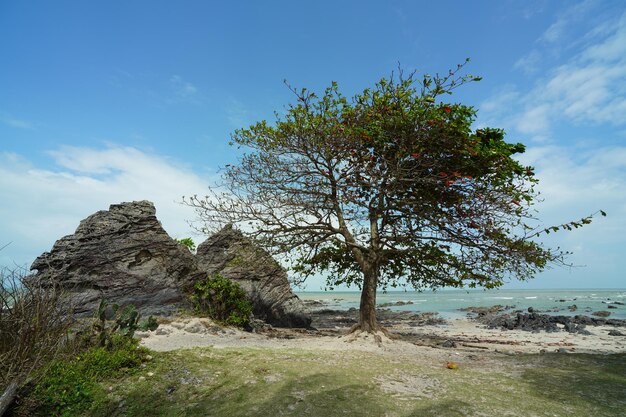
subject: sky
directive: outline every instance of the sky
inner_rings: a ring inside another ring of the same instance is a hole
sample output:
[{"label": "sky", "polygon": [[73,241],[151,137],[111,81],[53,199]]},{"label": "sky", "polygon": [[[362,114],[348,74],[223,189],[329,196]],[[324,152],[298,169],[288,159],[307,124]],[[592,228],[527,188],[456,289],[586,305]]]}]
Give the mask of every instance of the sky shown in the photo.
[{"label": "sky", "polygon": [[[479,111],[475,125],[505,128],[509,142],[523,142],[528,148],[521,161],[536,168],[543,200],[538,207],[546,226],[577,219],[602,209],[609,215],[580,230],[545,237],[544,244],[573,252],[569,259],[576,268],[551,268],[528,282],[509,282],[504,288],[626,288],[626,4],[621,0],[574,0],[394,1],[179,1],[118,1],[94,2],[58,1],[0,1],[0,248],[0,265],[29,265],[41,253],[49,250],[57,239],[74,232],[80,220],[117,202],[147,199],[153,201],[165,230],[175,239],[190,236],[198,243],[204,240],[187,223],[195,218],[194,210],[180,204],[182,196],[203,195],[219,175],[220,167],[235,162],[239,153],[228,145],[230,132],[260,120],[272,121],[295,98],[282,82],[320,92],[334,80],[348,97],[368,87],[397,68],[422,73],[444,73],[470,57],[467,71],[484,79],[456,91],[451,100],[474,106]],[[306,290],[319,290],[324,285],[320,277],[308,281]]]}]

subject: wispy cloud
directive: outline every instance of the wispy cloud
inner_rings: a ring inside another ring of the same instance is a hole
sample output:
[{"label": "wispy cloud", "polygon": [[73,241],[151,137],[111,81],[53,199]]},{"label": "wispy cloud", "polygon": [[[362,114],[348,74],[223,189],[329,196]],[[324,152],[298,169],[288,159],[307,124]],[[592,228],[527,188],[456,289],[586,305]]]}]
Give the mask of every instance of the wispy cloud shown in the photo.
[{"label": "wispy cloud", "polygon": [[159,107],[165,107],[175,105],[201,105],[207,101],[201,90],[198,86],[179,74],[174,74],[166,76],[156,73],[133,73],[120,69],[113,69],[109,77],[109,82],[111,86],[125,90],[138,99],[149,101],[151,105]]},{"label": "wispy cloud", "polygon": [[226,113],[228,122],[234,127],[239,128],[243,127],[248,124],[248,111],[244,104],[238,100],[232,97],[230,97],[227,102],[226,107]]},{"label": "wispy cloud", "polygon": [[191,83],[185,80],[179,75],[172,75],[169,81],[174,95],[180,99],[187,100],[195,97],[198,92],[197,87]]},{"label": "wispy cloud", "polygon": [[[538,80],[532,89],[525,92],[517,92],[517,86],[509,87],[508,98],[512,97],[511,91],[516,92],[515,100],[509,100],[509,117],[503,118],[507,126],[540,141],[549,136],[554,123],[558,121],[566,121],[578,124],[606,124],[618,127],[626,125],[626,11],[622,14],[593,28],[587,32],[586,40],[571,57],[560,64],[546,71],[546,76]],[[504,99],[499,90],[493,97],[485,101],[481,109],[482,117],[489,119],[499,116],[495,106],[490,107],[490,103],[496,103]],[[533,51],[516,62],[515,67],[532,71]],[[589,1],[575,7],[576,11],[568,14],[569,18],[561,21],[570,21],[593,2]]]},{"label": "wispy cloud", "polygon": [[541,53],[537,49],[533,49],[531,52],[516,61],[514,65],[514,68],[522,70],[525,74],[532,74],[537,72],[542,59]]},{"label": "wispy cloud", "polygon": [[0,121],[4,124],[13,128],[19,129],[34,130],[36,125],[32,122],[16,118],[8,114],[4,113],[0,113]]},{"label": "wispy cloud", "polygon": [[626,12],[619,19],[612,32],[600,41],[586,47],[568,62],[551,71],[550,77],[540,84],[526,97],[527,107],[522,118],[527,118],[539,104],[546,108],[551,119],[563,116],[577,122],[609,123],[615,125],[626,125]]},{"label": "wispy cloud", "polygon": [[566,9],[559,15],[553,24],[551,24],[541,37],[540,40],[549,43],[556,43],[562,41],[567,34],[568,31],[579,22],[588,17],[590,11],[597,7],[599,1],[595,0],[585,0]]},{"label": "wispy cloud", "polygon": [[98,210],[107,209],[110,204],[128,201],[148,199],[155,203],[158,217],[169,234],[175,237],[188,236],[192,233],[186,221],[195,217],[192,210],[178,204],[183,195],[201,194],[210,183],[208,178],[202,178],[187,168],[167,158],[147,153],[132,147],[111,146],[101,149],[82,147],[61,147],[48,153],[56,165],[55,169],[42,169],[18,154],[0,153],[0,194],[7,197],[0,207],[0,237],[15,242],[0,253],[2,264],[12,261],[29,262],[42,252],[50,249],[55,240],[74,231],[81,219]]}]

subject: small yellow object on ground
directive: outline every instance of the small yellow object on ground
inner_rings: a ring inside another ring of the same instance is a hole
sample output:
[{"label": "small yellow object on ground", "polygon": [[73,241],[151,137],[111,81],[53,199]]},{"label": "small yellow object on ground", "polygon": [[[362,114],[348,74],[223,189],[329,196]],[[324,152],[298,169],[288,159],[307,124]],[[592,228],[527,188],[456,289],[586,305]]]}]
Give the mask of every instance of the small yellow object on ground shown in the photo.
[{"label": "small yellow object on ground", "polygon": [[449,369],[458,369],[458,364],[454,362],[447,362],[446,367]]}]

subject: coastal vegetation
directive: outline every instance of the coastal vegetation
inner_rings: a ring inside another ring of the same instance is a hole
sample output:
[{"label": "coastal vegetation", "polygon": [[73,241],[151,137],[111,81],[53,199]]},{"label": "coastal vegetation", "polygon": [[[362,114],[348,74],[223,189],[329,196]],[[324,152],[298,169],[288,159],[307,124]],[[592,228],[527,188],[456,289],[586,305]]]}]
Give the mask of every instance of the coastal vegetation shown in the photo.
[{"label": "coastal vegetation", "polygon": [[[57,408],[58,415],[94,416],[127,415],[173,416],[266,416],[271,415],[294,416],[308,415],[315,416],[458,416],[475,415],[498,416],[508,415],[563,416],[621,416],[626,403],[623,393],[626,385],[626,355],[570,355],[558,354],[485,357],[481,355],[464,361],[455,370],[447,369],[445,362],[436,363],[351,350],[331,351],[238,348],[234,349],[197,348],[150,354],[154,357],[142,367],[123,370],[115,368],[114,372],[87,379],[93,402],[82,401],[70,408]],[[98,353],[94,351],[91,357],[79,360],[69,366],[77,370],[84,369]]]},{"label": "coastal vegetation", "polygon": [[17,267],[12,269],[6,268],[0,269],[0,416],[4,413],[23,384],[37,380],[40,370],[56,357],[63,348],[66,342],[65,336],[73,323],[71,316],[58,302],[63,293],[58,287],[43,287],[38,280],[29,279],[25,269]]},{"label": "coastal vegetation", "polygon": [[193,253],[196,249],[196,245],[192,238],[188,237],[185,238],[177,239],[176,238],[176,242],[181,245],[186,247],[187,248]]},{"label": "coastal vegetation", "polygon": [[213,274],[195,283],[191,297],[194,311],[197,315],[209,317],[219,322],[229,325],[241,327],[245,327],[249,324],[252,312],[252,306],[246,293],[239,284],[226,278],[219,274]]},{"label": "coastal vegetation", "polygon": [[581,227],[592,222],[592,216],[546,229],[535,216],[534,204],[538,196],[534,167],[521,165],[516,156],[524,152],[524,144],[506,142],[504,130],[489,127],[473,128],[477,111],[470,106],[449,101],[449,95],[461,86],[481,79],[463,72],[465,63],[442,75],[392,74],[348,100],[334,81],[322,94],[291,88],[297,101],[271,123],[264,120],[232,133],[232,144],[247,150],[236,164],[226,165],[222,178],[205,197],[191,196],[183,201],[196,210],[201,222],[199,228],[206,233],[232,223],[273,253],[282,255],[301,278],[328,271],[327,286],[355,285],[361,289],[360,318],[352,330],[375,332],[381,329],[375,315],[376,291],[407,282],[415,288],[462,287],[500,287],[507,278],[529,279],[549,265],[565,263],[565,252],[544,246],[534,238],[542,234]]},{"label": "coastal vegetation", "polygon": [[[11,389],[11,383],[15,384],[15,390],[6,403],[7,408],[19,392],[20,398],[13,410],[13,415],[74,416],[89,408],[96,407],[105,396],[103,387],[98,383],[103,380],[133,374],[143,362],[151,358],[147,349],[139,346],[139,340],[133,337],[136,330],[155,330],[158,325],[153,316],[139,323],[140,316],[132,304],[121,308],[115,304],[107,311],[108,303],[103,299],[94,318],[86,321],[71,319],[71,314],[66,316],[62,330],[50,334],[56,344],[39,335],[40,340],[32,339],[30,345],[19,342],[12,346],[16,347],[31,346],[36,349],[47,347],[41,342],[46,342],[55,348],[53,354],[49,353],[45,356],[39,352],[39,362],[30,368],[28,374],[10,374],[6,369],[2,369],[3,385]],[[60,303],[56,302],[53,309],[46,312],[58,319]],[[32,309],[37,310],[37,306],[33,305],[23,309],[27,311]],[[106,320],[107,313],[112,313],[113,320]],[[13,378],[8,385],[4,380],[9,377]],[[9,362],[2,362],[7,367]],[[5,412],[2,408],[0,415]],[[65,323],[71,323],[71,327]]]}]

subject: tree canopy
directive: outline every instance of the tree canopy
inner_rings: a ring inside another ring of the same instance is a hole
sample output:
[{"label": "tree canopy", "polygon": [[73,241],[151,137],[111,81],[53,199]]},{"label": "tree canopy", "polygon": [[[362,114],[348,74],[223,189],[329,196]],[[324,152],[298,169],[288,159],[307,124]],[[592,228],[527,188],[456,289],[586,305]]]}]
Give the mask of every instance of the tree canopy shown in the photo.
[{"label": "tree canopy", "polygon": [[395,287],[405,282],[416,288],[479,286],[490,288],[502,285],[507,278],[528,279],[552,262],[561,262],[565,253],[545,247],[534,238],[553,229],[578,227],[591,221],[591,217],[549,228],[538,226],[533,205],[538,197],[533,167],[521,165],[514,156],[525,151],[524,144],[505,142],[505,131],[497,128],[472,129],[477,111],[470,106],[447,101],[455,88],[481,78],[463,73],[463,64],[443,75],[392,74],[350,99],[344,96],[335,82],[319,96],[305,89],[292,89],[297,100],[272,122],[262,121],[233,133],[231,143],[247,150],[236,164],[225,166],[221,183],[211,188],[208,196],[186,198],[184,202],[196,208],[206,230],[232,222],[271,251],[290,255],[294,271],[304,277],[326,270],[330,287],[344,283],[362,288],[360,329],[369,331],[376,330],[375,307],[376,288]]}]

